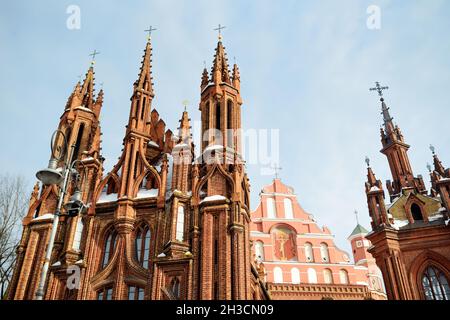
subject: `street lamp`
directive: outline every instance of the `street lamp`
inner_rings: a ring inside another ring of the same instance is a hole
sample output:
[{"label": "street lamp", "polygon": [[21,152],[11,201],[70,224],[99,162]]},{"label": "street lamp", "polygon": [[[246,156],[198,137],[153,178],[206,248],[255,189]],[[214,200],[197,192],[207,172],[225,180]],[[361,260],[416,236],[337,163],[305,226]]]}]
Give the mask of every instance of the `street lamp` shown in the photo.
[{"label": "street lamp", "polygon": [[[52,134],[51,147],[52,155],[48,167],[36,173],[36,177],[45,185],[59,184],[58,201],[56,211],[53,218],[53,222],[49,241],[38,287],[35,297],[36,300],[43,300],[44,294],[44,289],[56,235],[64,199],[67,192],[67,188],[71,175],[76,177],[77,182],[80,182],[80,175],[74,167],[77,163],[83,164],[77,160],[72,162],[73,153],[76,145],[72,145],[69,152],[67,152],[67,141],[66,137],[62,131],[57,130]],[[69,216],[73,217],[83,212],[87,208],[81,200],[81,192],[77,184],[76,189],[70,201],[64,206]],[[62,169],[57,168],[59,161],[64,161]],[[57,143],[62,139],[62,146]]]}]

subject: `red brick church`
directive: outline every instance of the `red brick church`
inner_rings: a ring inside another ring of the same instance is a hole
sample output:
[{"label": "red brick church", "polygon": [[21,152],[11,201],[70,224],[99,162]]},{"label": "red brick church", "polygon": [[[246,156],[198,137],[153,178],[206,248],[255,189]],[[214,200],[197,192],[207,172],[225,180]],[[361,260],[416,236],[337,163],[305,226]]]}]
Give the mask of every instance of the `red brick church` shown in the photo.
[{"label": "red brick church", "polygon": [[[365,187],[369,212],[372,222],[372,230],[366,237],[373,243],[369,251],[374,257],[383,274],[386,289],[389,299],[402,300],[450,300],[450,227],[449,223],[450,203],[450,169],[444,167],[431,145],[434,166],[428,165],[431,183],[431,189],[427,190],[421,175],[414,175],[407,152],[410,146],[406,143],[400,128],[394,124],[388,108],[383,97],[382,91],[388,87],[381,87],[378,82],[376,87],[371,90],[377,90],[381,98],[381,108],[384,122],[381,131],[382,152],[387,158],[393,180],[387,180],[386,185],[388,193],[387,200],[384,188],[381,181],[376,178],[367,158],[367,180]],[[448,133],[448,128],[442,127],[444,131]]]},{"label": "red brick church", "polygon": [[[77,217],[61,216],[45,292],[45,299],[140,299],[269,299],[269,294],[251,255],[250,234],[249,182],[241,156],[241,141],[236,133],[241,127],[241,100],[239,68],[235,63],[230,73],[224,46],[219,37],[210,74],[205,67],[201,80],[199,109],[201,113],[202,131],[201,154],[195,156],[188,113],[183,111],[177,134],[169,130],[152,104],[155,93],[153,89],[151,66],[152,49],[150,39],[146,45],[139,76],[134,83],[128,122],[123,141],[122,154],[111,172],[104,175],[101,148],[100,116],[103,102],[103,90],[95,94],[93,65],[89,68],[83,83],[77,83],[64,108],[58,127],[66,136],[69,146],[73,146],[73,159],[79,159],[86,173],[83,185],[83,202],[90,204],[87,213]],[[23,234],[18,250],[17,262],[8,295],[9,299],[34,299],[57,201],[58,190],[56,185],[42,186],[36,185],[30,201],[29,211],[23,222]],[[78,288],[67,288],[67,280],[74,265],[81,269]],[[73,190],[66,195],[67,202]]]},{"label": "red brick church", "polygon": [[294,300],[309,300],[330,299],[339,300],[386,299],[380,271],[368,250],[370,243],[365,237],[368,231],[358,223],[348,238],[351,244],[354,261],[353,264],[348,254],[336,246],[333,235],[328,227],[320,227],[312,215],[304,210],[298,201],[297,196],[292,188],[284,184],[280,179],[276,178],[271,184],[264,187],[260,193],[260,202],[258,207],[252,214],[251,237],[257,262],[264,267],[265,280],[273,299]]}]

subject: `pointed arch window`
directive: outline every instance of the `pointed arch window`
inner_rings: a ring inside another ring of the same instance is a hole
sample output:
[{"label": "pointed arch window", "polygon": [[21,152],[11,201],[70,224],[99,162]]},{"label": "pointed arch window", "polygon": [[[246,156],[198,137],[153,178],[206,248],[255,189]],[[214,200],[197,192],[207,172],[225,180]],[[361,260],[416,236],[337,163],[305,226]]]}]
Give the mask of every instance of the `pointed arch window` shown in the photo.
[{"label": "pointed arch window", "polygon": [[275,200],[272,198],[267,198],[266,202],[267,204],[267,217],[270,218],[276,218],[276,209]]},{"label": "pointed arch window", "polygon": [[136,232],[135,245],[136,259],[141,266],[148,269],[149,267],[150,244],[151,240],[151,233],[149,228],[146,224],[138,228]]},{"label": "pointed arch window", "polygon": [[423,216],[421,208],[415,203],[414,202],[411,206],[411,214],[415,222],[416,221],[421,221],[423,220]]},{"label": "pointed arch window", "polygon": [[216,120],[215,118],[216,122],[215,127],[217,130],[221,130],[221,109],[220,102],[217,102],[216,104],[216,108],[215,112]]},{"label": "pointed arch window", "polygon": [[286,198],[283,200],[284,202],[285,218],[288,219],[293,219],[293,213],[292,200],[288,198]]},{"label": "pointed arch window", "polygon": [[234,131],[233,120],[234,122],[233,115],[233,102],[230,100],[228,100],[227,103],[227,146],[232,148],[234,145],[234,140],[233,142],[234,136]]},{"label": "pointed arch window", "polygon": [[305,254],[306,262],[310,262],[308,263],[314,262],[313,248],[311,243],[307,242],[306,244],[305,242]]},{"label": "pointed arch window", "polygon": [[298,268],[292,268],[291,271],[291,282],[294,284],[299,284],[300,282],[300,273]]},{"label": "pointed arch window", "polygon": [[325,269],[323,272],[324,278],[324,282],[327,284],[333,284],[333,280],[332,271],[329,269]]},{"label": "pointed arch window", "polygon": [[110,261],[113,255],[115,247],[116,242],[117,234],[115,230],[110,230],[107,235],[106,238],[104,245],[103,257],[102,262],[102,268],[106,267]]},{"label": "pointed arch window", "polygon": [[72,247],[75,250],[80,250],[81,240],[84,227],[84,223],[81,216],[80,215],[77,219],[77,223],[76,225],[74,237]]},{"label": "pointed arch window", "polygon": [[328,245],[325,243],[321,243],[320,246],[320,250],[321,254],[322,262],[329,262],[329,254]]},{"label": "pointed arch window", "polygon": [[275,267],[273,270],[274,279],[274,283],[283,283],[283,273],[281,268],[279,267]]},{"label": "pointed arch window", "polygon": [[450,300],[450,289],[448,281],[444,274],[437,268],[433,266],[429,266],[424,272],[422,278],[422,285],[424,292],[426,300]]},{"label": "pointed arch window", "polygon": [[180,289],[180,282],[178,278],[179,277],[175,277],[171,282],[171,291],[173,295],[176,299],[180,299],[181,294]]},{"label": "pointed arch window", "polygon": [[76,141],[73,155],[72,160],[78,159],[78,158],[81,146],[85,125],[84,123],[81,123],[79,127]]}]

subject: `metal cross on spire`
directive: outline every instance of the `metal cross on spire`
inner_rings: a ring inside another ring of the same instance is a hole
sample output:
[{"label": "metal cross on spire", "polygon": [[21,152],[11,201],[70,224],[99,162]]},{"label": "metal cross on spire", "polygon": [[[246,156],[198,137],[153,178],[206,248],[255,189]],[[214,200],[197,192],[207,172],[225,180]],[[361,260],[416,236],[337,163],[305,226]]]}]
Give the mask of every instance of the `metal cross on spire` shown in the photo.
[{"label": "metal cross on spire", "polygon": [[387,90],[390,88],[387,86],[381,86],[379,82],[375,82],[376,86],[373,88],[368,89],[371,91],[377,91],[379,96],[380,96],[382,100],[383,98],[382,99],[383,96],[383,90]]},{"label": "metal cross on spire", "polygon": [[282,168],[276,165],[273,167],[272,167],[275,173],[275,179],[278,179],[279,177],[279,171],[283,169]]},{"label": "metal cross on spire", "polygon": [[227,27],[225,26],[221,26],[221,24],[219,24],[217,28],[216,28],[213,30],[218,31],[218,37],[220,41],[222,39],[221,30]]},{"label": "metal cross on spire", "polygon": [[144,32],[148,32],[147,40],[150,40],[151,39],[151,35],[152,31],[158,30],[155,28],[153,28],[150,24],[149,29],[145,30],[144,31]]},{"label": "metal cross on spire", "polygon": [[365,160],[365,161],[367,165],[367,167],[370,167],[370,160],[366,155]]},{"label": "metal cross on spire", "polygon": [[92,66],[95,62],[95,56],[101,53],[99,52],[94,49],[94,51],[90,54],[88,55],[93,57],[92,58],[91,64]]}]

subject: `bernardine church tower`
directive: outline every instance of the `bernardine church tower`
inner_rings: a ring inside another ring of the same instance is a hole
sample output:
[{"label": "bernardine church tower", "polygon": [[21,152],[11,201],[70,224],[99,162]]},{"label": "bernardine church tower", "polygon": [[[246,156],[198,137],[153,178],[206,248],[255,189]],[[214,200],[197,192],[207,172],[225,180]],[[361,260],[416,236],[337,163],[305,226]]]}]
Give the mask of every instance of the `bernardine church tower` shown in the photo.
[{"label": "bernardine church tower", "polygon": [[421,175],[414,176],[407,152],[410,146],[406,142],[400,128],[394,124],[388,108],[382,95],[383,88],[378,83],[375,89],[379,92],[384,125],[381,129],[382,153],[387,157],[393,181],[387,180],[386,185],[389,197],[385,200],[385,192],[381,181],[377,180],[368,160],[367,177],[365,188],[369,212],[371,219],[372,230],[366,237],[373,244],[368,250],[373,256],[382,272],[387,293],[389,299],[402,300],[450,300],[450,227],[449,223],[450,203],[450,168],[445,169],[432,146],[434,168],[429,166],[431,185],[431,190],[426,189]]},{"label": "bernardine church tower", "polygon": [[[95,96],[93,63],[89,69],[83,84],[78,82],[68,101],[58,127],[68,138],[69,146],[74,146],[74,159],[78,159],[85,165],[78,168],[87,172],[83,187],[83,201],[89,205],[88,212],[78,217],[61,216],[58,232],[45,288],[45,299],[95,299],[99,300],[144,299],[268,299],[269,295],[260,276],[261,271],[252,258],[249,231],[250,217],[249,184],[241,154],[241,141],[238,133],[241,126],[241,107],[240,76],[238,66],[234,64],[231,73],[221,37],[219,37],[210,74],[204,68],[201,83],[200,108],[202,127],[201,155],[195,155],[189,116],[186,110],[182,113],[179,129],[175,134],[167,128],[152,103],[155,93],[153,88],[151,66],[152,49],[150,38],[146,45],[139,75],[133,86],[129,116],[124,136],[121,156],[111,172],[103,176],[103,158],[101,154],[100,113],[103,101],[103,90]],[[8,295],[8,299],[33,299],[37,288],[56,206],[58,186],[40,186],[36,184],[30,202],[29,212],[23,221],[24,228],[18,251],[18,258]],[[79,272],[79,285],[73,288],[71,277],[75,272]],[[66,201],[74,191],[69,189]]]}]

